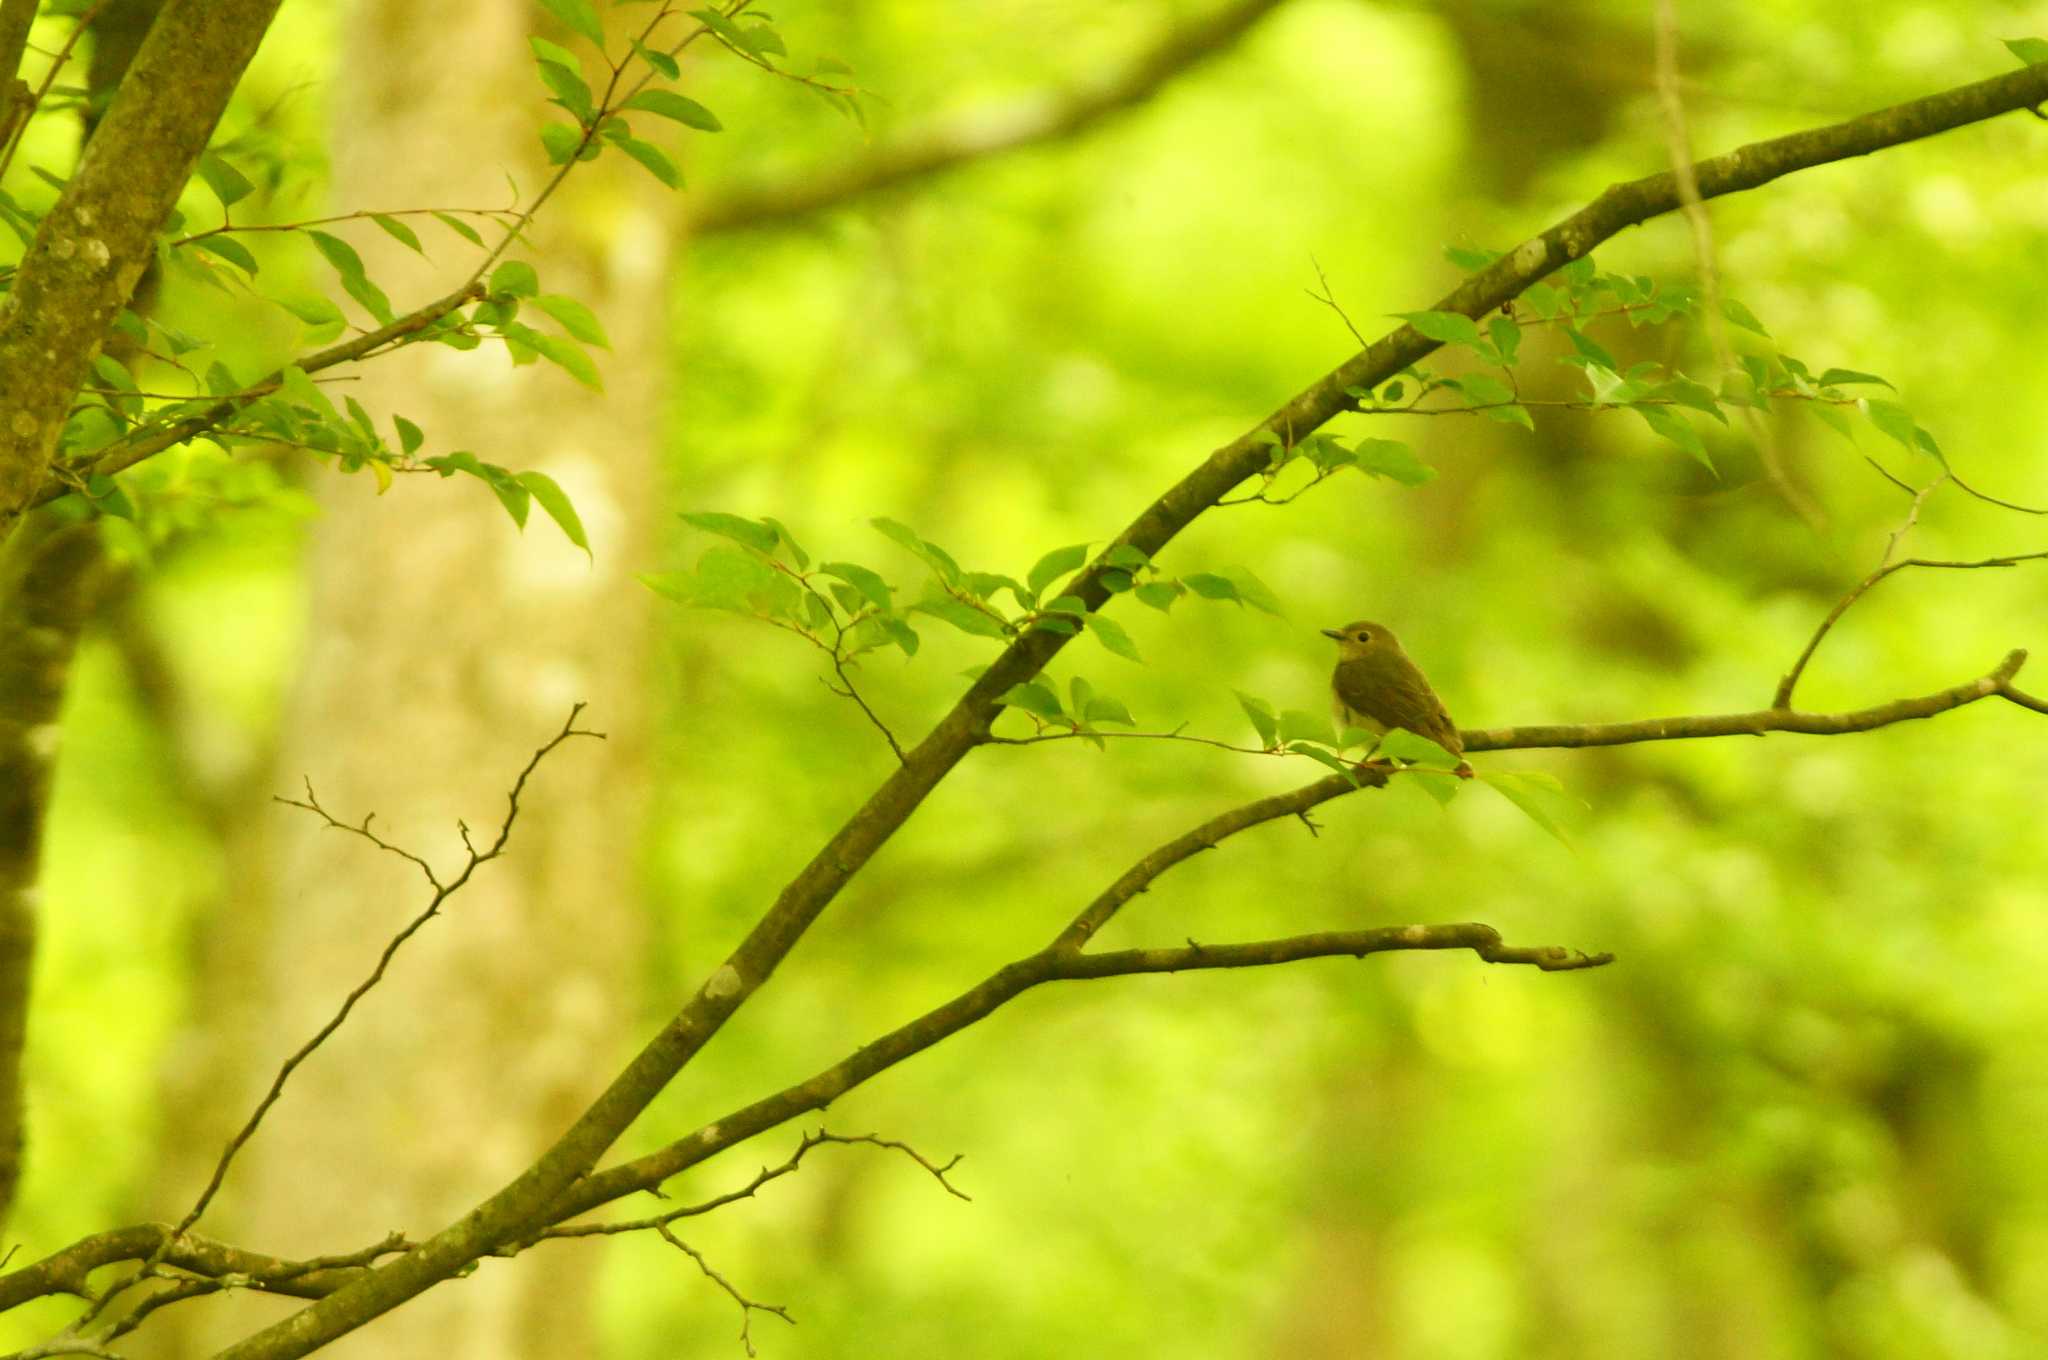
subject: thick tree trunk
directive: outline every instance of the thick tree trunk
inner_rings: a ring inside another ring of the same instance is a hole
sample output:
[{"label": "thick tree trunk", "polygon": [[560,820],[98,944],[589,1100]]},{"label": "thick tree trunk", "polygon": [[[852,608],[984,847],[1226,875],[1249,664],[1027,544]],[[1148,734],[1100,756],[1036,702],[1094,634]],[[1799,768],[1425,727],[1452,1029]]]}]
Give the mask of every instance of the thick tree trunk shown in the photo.
[{"label": "thick tree trunk", "polygon": [[37,516],[0,549],[0,1221],[12,1206],[20,1178],[23,1116],[20,1079],[37,921],[35,893],[59,716],[77,638],[93,610],[106,571],[96,527],[89,525],[60,526]]},{"label": "thick tree trunk", "polygon": [[[500,1185],[557,1136],[616,1063],[638,976],[637,838],[642,777],[642,664],[647,593],[634,582],[650,508],[664,254],[658,185],[622,157],[581,168],[533,234],[544,287],[591,303],[617,348],[601,360],[607,393],[597,397],[546,364],[514,371],[501,353],[427,347],[369,367],[351,392],[373,412],[403,414],[427,431],[429,453],[468,448],[487,461],[552,474],[578,505],[596,556],[593,564],[537,512],[523,537],[480,483],[404,477],[381,498],[369,478],[312,471],[326,507],[311,548],[308,653],[283,742],[278,791],[299,794],[303,775],[338,817],[376,812],[378,833],[447,867],[462,863],[457,818],[488,844],[517,770],[580,701],[609,740],[561,747],[529,782],[507,858],[487,866],[405,950],[386,981],[293,1080],[202,1227],[282,1254],[328,1253],[370,1243],[393,1228],[424,1235]],[[172,1119],[203,1108],[207,1130],[166,1185],[186,1201],[287,1050],[319,1026],[428,894],[416,870],[302,814],[279,809],[233,879],[243,897],[225,912],[200,991],[207,998]],[[543,95],[525,41],[535,8],[512,0],[364,0],[348,11],[337,79],[335,207],[503,206],[508,171],[529,195],[544,179],[536,134]],[[590,1307],[597,1252],[574,1250],[487,1267],[336,1346],[338,1356],[571,1357],[595,1353]],[[370,234],[356,242],[394,303],[443,291],[471,248],[423,228],[438,273]],[[180,1344],[203,1354],[268,1314],[258,1306],[185,1322],[206,1330]]]}]

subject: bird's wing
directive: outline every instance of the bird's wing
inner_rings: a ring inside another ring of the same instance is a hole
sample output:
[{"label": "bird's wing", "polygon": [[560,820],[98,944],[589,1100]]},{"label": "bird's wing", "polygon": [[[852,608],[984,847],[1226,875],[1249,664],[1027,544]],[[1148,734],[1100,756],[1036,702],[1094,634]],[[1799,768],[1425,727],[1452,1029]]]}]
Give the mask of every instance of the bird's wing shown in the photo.
[{"label": "bird's wing", "polygon": [[1404,656],[1356,658],[1338,665],[1332,679],[1336,694],[1351,709],[1391,728],[1400,727],[1436,742],[1454,755],[1462,754],[1462,741],[1454,724],[1419,669]]}]

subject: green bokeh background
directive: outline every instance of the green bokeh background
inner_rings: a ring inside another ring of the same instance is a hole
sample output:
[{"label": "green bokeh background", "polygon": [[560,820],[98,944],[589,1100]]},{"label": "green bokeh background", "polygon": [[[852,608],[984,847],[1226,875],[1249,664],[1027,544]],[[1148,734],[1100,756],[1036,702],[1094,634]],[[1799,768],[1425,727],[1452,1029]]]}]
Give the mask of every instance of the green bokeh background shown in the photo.
[{"label": "green bokeh background", "polygon": [[[1377,1356],[2026,1357],[2048,1349],[2048,1059],[2048,848],[2039,829],[2048,729],[2020,708],[1992,703],[1858,737],[1752,739],[1482,757],[1488,768],[1548,771],[1585,802],[1571,853],[1483,787],[1444,809],[1398,785],[1232,841],[1166,876],[1115,925],[1113,943],[1215,941],[1418,920],[1486,920],[1515,942],[1614,950],[1614,968],[1553,976],[1442,954],[1074,986],[1040,992],[838,1103],[830,1124],[962,1154],[959,1203],[905,1161],[838,1148],[691,1238],[754,1297],[790,1304],[802,1326],[755,1323],[768,1356]],[[1049,547],[1111,537],[1160,489],[1351,351],[1342,322],[1306,294],[1321,273],[1362,330],[1428,304],[1456,279],[1444,243],[1508,247],[1612,183],[1665,165],[1643,8],[1290,2],[1233,51],[1085,139],[1004,159],[791,230],[708,240],[684,253],[674,284],[666,495],[675,507],[777,516],[818,556],[863,561],[914,587],[919,569],[865,523],[900,518],[974,568],[1020,574]],[[1165,617],[1120,601],[1144,666],[1078,641],[1053,666],[1124,700],[1144,727],[1245,739],[1233,688],[1319,709],[1330,655],[1316,628],[1364,615],[1392,624],[1466,727],[1758,709],[1832,600],[1873,564],[1907,505],[1862,454],[1919,483],[1933,474],[1866,426],[1856,447],[1794,412],[1775,438],[1828,519],[1816,534],[1761,483],[1741,432],[1709,431],[1718,481],[1626,416],[1539,415],[1539,435],[1457,418],[1339,425],[1409,440],[1441,474],[1419,490],[1347,475],[1288,506],[1208,514],[1163,556],[1171,572],[1247,566],[1280,594],[1286,617],[1189,601]],[[2048,501],[2048,130],[2017,116],[1802,175],[1713,208],[1723,282],[1788,354],[1885,375],[1973,483],[2023,502]],[[642,1149],[829,1062],[1042,940],[1140,852],[1227,806],[1318,772],[1181,744],[994,748],[974,754],[844,896],[782,974],[629,1140]],[[48,1245],[121,1220],[163,1120],[152,1082],[197,931],[222,869],[106,648],[87,646],[66,723],[34,1031],[32,1169],[14,1234]],[[648,843],[648,1025],[704,974],[891,763],[856,711],[826,695],[802,644],[740,619],[664,613],[657,804]],[[2040,5],[1681,5],[1693,146],[1705,155],[2006,70],[2000,38],[2048,34]],[[1198,3],[900,3],[776,6],[794,45],[843,57],[887,100],[872,134],[1107,69]],[[300,510],[291,502],[231,514],[157,562],[148,607],[208,701],[253,726],[273,721],[295,648]],[[1855,708],[1981,675],[2010,647],[2047,647],[2048,570],[1895,577],[1847,616],[1801,686],[1802,707]],[[859,153],[859,134],[813,99],[731,63],[705,63],[691,86],[730,131],[692,144],[694,186],[765,180]],[[659,1241],[615,1241],[607,1251],[607,1355],[735,1354],[733,1309]],[[990,649],[933,626],[916,661],[877,654],[865,690],[901,732],[921,734]],[[1944,491],[1927,500],[1911,551],[1964,559],[2041,548],[2038,522]],[[289,5],[250,95],[316,78],[337,14]],[[1675,217],[1628,233],[1598,255],[1604,269],[1691,279],[1692,241]],[[794,1143],[793,1128],[684,1179],[681,1195],[726,1188]],[[1712,365],[1701,336],[1601,331],[1630,354]],[[686,567],[711,541],[676,526],[651,569]],[[1573,378],[1536,347],[1528,381],[1561,397]]]}]

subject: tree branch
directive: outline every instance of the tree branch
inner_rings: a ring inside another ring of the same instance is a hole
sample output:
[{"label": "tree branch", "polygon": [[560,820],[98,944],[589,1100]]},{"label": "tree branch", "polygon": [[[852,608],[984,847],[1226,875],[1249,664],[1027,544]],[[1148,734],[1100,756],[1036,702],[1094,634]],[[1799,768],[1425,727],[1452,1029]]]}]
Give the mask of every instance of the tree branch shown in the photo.
[{"label": "tree branch", "polygon": [[0,537],[5,535],[42,486],[74,396],[113,319],[152,258],[154,238],[174,204],[278,6],[279,0],[168,0],[71,178],[35,234],[0,311]]},{"label": "tree branch", "polygon": [[[1242,830],[1296,815],[1363,788],[1385,786],[1389,770],[1359,765],[1354,777],[1335,775],[1225,811],[1152,850],[1088,903],[1045,949],[1006,965],[966,991],[867,1045],[831,1068],[715,1121],[651,1154],[595,1172],[571,1188],[550,1215],[558,1223],[635,1191],[656,1190],[664,1180],[760,1132],[828,1105],[848,1090],[985,1018],[1013,998],[1047,981],[1210,967],[1238,967],[1398,949],[1474,948],[1490,961],[1532,963],[1549,971],[1596,966],[1609,958],[1549,947],[1522,949],[1502,945],[1491,928],[1477,924],[1391,927],[1235,945],[1088,955],[1081,950],[1119,910],[1168,870]],[[2048,704],[2017,691],[2009,683],[2026,657],[2017,650],[1987,676],[1939,692],[1841,715],[1796,714],[1781,710],[1596,725],[1514,727],[1462,732],[1466,751],[1609,745],[1779,731],[1840,735],[1926,717],[1996,694],[2048,715]]]},{"label": "tree branch", "polygon": [[[1067,634],[1031,628],[1010,644],[879,787],[782,890],[742,941],[562,1136],[527,1170],[418,1248],[365,1279],[221,1352],[217,1360],[284,1360],[301,1356],[406,1301],[540,1222],[573,1190],[580,1194],[600,1156],[768,978],[821,913],[965,755],[984,740],[1009,688],[1035,675],[1068,642]],[[1754,188],[1797,170],[1862,155],[2048,100],[2048,64],[2042,64],[1822,128],[1748,146],[1694,167],[1702,199]],[[1439,347],[1405,324],[1317,380],[1241,436],[1216,451],[1138,516],[1103,552],[1130,544],[1150,559],[1226,492],[1268,464],[1267,435],[1298,439],[1354,404],[1346,389],[1376,386]],[[1433,309],[1480,316],[1627,227],[1674,209],[1679,199],[1669,172],[1609,188],[1587,207],[1505,255],[1441,299]],[[1070,588],[1088,610],[1099,609],[1112,595],[1104,577],[1114,566],[1099,555]],[[1800,726],[1826,719],[1777,712],[1775,730],[1864,730]],[[988,1009],[1000,1003],[1007,970],[991,981]],[[1970,700],[1965,696],[1938,703],[1920,717]],[[984,1003],[978,991],[960,1001],[971,1008]],[[1561,740],[1528,744],[1599,744]],[[1345,792],[1350,780],[1330,777]]]},{"label": "tree branch", "polygon": [[35,1263],[0,1276],[0,1312],[37,1298],[65,1294],[87,1299],[96,1297],[88,1281],[94,1270],[123,1261],[156,1258],[160,1263],[212,1279],[240,1276],[251,1289],[309,1299],[323,1297],[363,1274],[377,1258],[407,1249],[410,1244],[396,1233],[368,1248],[350,1254],[297,1261],[236,1247],[188,1230],[180,1234],[171,1224],[157,1221],[89,1236]]},{"label": "tree branch", "polygon": [[780,182],[738,187],[693,208],[687,229],[696,236],[770,228],[1007,153],[1076,136],[1111,117],[1140,104],[1181,74],[1229,50],[1248,30],[1285,0],[1237,0],[1209,16],[1176,28],[1110,80],[1057,94],[1041,94],[971,111],[914,132],[856,162],[833,169],[797,173]]},{"label": "tree branch", "polygon": [[[251,386],[196,413],[165,426],[143,427],[97,451],[88,462],[63,468],[66,477],[46,483],[30,504],[42,505],[72,492],[76,484],[95,476],[112,476],[176,445],[212,431],[247,406],[277,390],[285,377],[281,368]],[[456,291],[395,319],[392,323],[297,359],[294,365],[309,374],[368,357],[387,346],[402,344],[468,302],[484,296],[484,284],[474,276]]]}]

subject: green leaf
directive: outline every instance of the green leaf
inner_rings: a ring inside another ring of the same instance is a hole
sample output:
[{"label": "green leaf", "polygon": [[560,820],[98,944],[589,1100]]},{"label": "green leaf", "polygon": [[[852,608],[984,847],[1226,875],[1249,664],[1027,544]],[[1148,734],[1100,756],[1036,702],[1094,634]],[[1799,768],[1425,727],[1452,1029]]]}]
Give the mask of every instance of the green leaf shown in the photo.
[{"label": "green leaf", "polygon": [[1358,773],[1334,752],[1308,741],[1289,742],[1284,748],[1288,753],[1306,756],[1346,777],[1355,787],[1358,783]]},{"label": "green leaf", "polygon": [[676,92],[660,89],[646,89],[635,95],[623,104],[624,109],[645,111],[701,131],[720,132],[723,125],[714,113],[703,105]]},{"label": "green leaf", "polygon": [[602,47],[604,40],[603,29],[591,0],[540,0],[541,5],[567,27]]},{"label": "green leaf", "polygon": [[517,260],[508,260],[501,263],[494,269],[488,284],[488,292],[493,295],[508,295],[520,297],[533,297],[537,294],[539,285],[536,271],[530,263]]},{"label": "green leaf", "polygon": [[1749,309],[1737,299],[1724,296],[1721,300],[1721,310],[1725,318],[1732,323],[1765,338],[1769,338],[1769,333]]},{"label": "green leaf", "polygon": [[1403,780],[1418,787],[1441,807],[1447,806],[1456,796],[1463,781],[1449,772],[1425,766],[1413,766]]},{"label": "green leaf", "polygon": [[1018,707],[1048,721],[1060,721],[1065,715],[1057,694],[1045,683],[1035,680],[1014,685],[998,699],[1003,705]]},{"label": "green leaf", "polygon": [[435,210],[432,215],[444,225],[470,243],[481,248],[484,244],[481,236],[472,226],[448,213]]},{"label": "green leaf", "polygon": [[1270,749],[1276,744],[1278,732],[1277,721],[1271,705],[1264,700],[1240,691],[1233,691],[1247,717],[1253,726],[1263,747]]},{"label": "green leaf", "polygon": [[1418,333],[1429,339],[1444,343],[1475,345],[1482,339],[1476,322],[1471,318],[1457,313],[1438,311],[1421,311],[1392,314],[1408,322]]},{"label": "green leaf", "polygon": [[1283,742],[1311,742],[1327,747],[1335,747],[1335,734],[1331,719],[1327,716],[1300,710],[1285,710],[1278,717],[1278,733]]},{"label": "green leaf", "polygon": [[584,527],[572,503],[556,482],[545,474],[537,471],[530,471],[518,474],[516,481],[530,492],[533,498],[558,526],[569,540],[594,560]]},{"label": "green leaf", "polygon": [[198,173],[220,201],[224,210],[253,192],[254,186],[235,166],[217,153],[209,150],[202,153],[197,166]]},{"label": "green leaf", "polygon": [[745,613],[769,614],[789,598],[781,592],[789,583],[759,558],[725,547],[714,547],[704,554],[691,578],[685,584],[683,602],[696,606]]},{"label": "green leaf", "polygon": [[621,150],[637,161],[665,185],[671,188],[679,188],[682,182],[681,174],[665,154],[653,144],[629,136],[614,139]]},{"label": "green leaf", "polygon": [[1855,438],[1852,425],[1847,416],[1837,407],[1824,403],[1812,403],[1809,407],[1812,414],[1844,438],[1854,444]]},{"label": "green leaf", "polygon": [[2048,40],[2030,37],[2028,38],[2002,40],[2005,47],[2024,67],[2048,63]]},{"label": "green leaf", "polygon": [[919,635],[903,620],[891,617],[880,619],[879,622],[891,638],[907,657],[916,655],[920,644]]},{"label": "green leaf", "polygon": [[1578,354],[1612,373],[1621,367],[1610,353],[1576,327],[1566,327],[1566,335]]},{"label": "green leaf", "polygon": [[425,252],[419,238],[412,228],[400,220],[387,214],[373,213],[371,217],[373,222],[386,233],[415,252],[424,256]]},{"label": "green leaf", "polygon": [[1004,625],[989,615],[949,597],[936,597],[911,607],[914,611],[928,614],[972,635],[1006,640],[1009,634]]},{"label": "green leaf", "polygon": [[1043,556],[1029,571],[1026,583],[1032,596],[1038,596],[1055,581],[1081,567],[1087,559],[1087,544],[1078,544],[1052,550]]},{"label": "green leaf", "polygon": [[529,36],[528,42],[538,62],[557,64],[579,74],[581,71],[580,60],[567,49],[541,37]]},{"label": "green leaf", "polygon": [[1521,328],[1511,317],[1496,311],[1488,318],[1487,329],[1490,338],[1502,357],[1502,364],[1512,366],[1515,361],[1522,335]]},{"label": "green leaf", "polygon": [[254,256],[242,243],[227,235],[214,235],[195,238],[189,243],[196,249],[223,259],[252,275],[258,272],[258,263]]},{"label": "green leaf", "polygon": [[287,402],[319,415],[335,415],[332,405],[302,367],[289,365],[282,370],[279,382],[279,393]]},{"label": "green leaf", "polygon": [[1502,252],[1480,248],[1453,246],[1444,247],[1444,258],[1455,267],[1469,273],[1485,268],[1501,258]]},{"label": "green leaf", "polygon": [[1658,394],[1667,397],[1678,404],[1708,415],[1725,426],[1728,420],[1714,392],[1699,382],[1679,374],[1662,386]]},{"label": "green leaf", "polygon": [[1515,400],[1515,393],[1506,383],[1487,374],[1470,374],[1459,381],[1465,396],[1474,404],[1506,403]]},{"label": "green leaf", "polygon": [[871,526],[911,552],[927,564],[940,579],[950,584],[959,581],[960,569],[952,557],[936,546],[923,539],[907,526],[885,516],[870,519]]},{"label": "green leaf", "polygon": [[530,492],[511,478],[505,469],[490,465],[481,465],[486,469],[483,478],[522,533],[528,516],[530,504]]},{"label": "green leaf", "polygon": [[1645,405],[1634,408],[1655,432],[1669,440],[1710,470],[1714,470],[1714,465],[1698,433],[1689,422],[1666,407]]},{"label": "green leaf", "polygon": [[523,326],[509,325],[501,328],[501,333],[515,339],[563,369],[582,384],[596,391],[603,391],[601,377],[594,362],[585,351],[571,341],[538,332]]},{"label": "green leaf", "polygon": [[1105,696],[1095,696],[1089,700],[1081,712],[1082,719],[1089,722],[1108,723],[1129,727],[1136,727],[1135,721],[1125,706],[1118,700]]},{"label": "green leaf", "polygon": [[1143,662],[1132,639],[1119,623],[1099,613],[1090,613],[1085,616],[1085,624],[1089,630],[1105,648],[1114,654],[1134,662]]},{"label": "green leaf", "polygon": [[408,456],[416,453],[423,444],[424,439],[423,432],[415,423],[402,416],[393,415],[393,424],[399,436],[403,452]]},{"label": "green leaf", "polygon": [[810,562],[809,555],[780,521],[771,517],[763,517],[761,522],[776,533],[781,546],[787,549],[788,555],[800,572],[808,570]]},{"label": "green leaf", "polygon": [[359,255],[349,244],[325,232],[309,229],[306,234],[339,275],[345,291],[381,323],[388,324],[394,319],[388,300],[382,291],[367,278]]},{"label": "green leaf", "polygon": [[135,510],[122,488],[112,478],[102,474],[92,474],[86,481],[84,495],[97,513],[131,521],[135,520]]},{"label": "green leaf", "polygon": [[1246,567],[1228,567],[1223,569],[1223,574],[1235,585],[1240,601],[1275,617],[1286,617],[1278,598],[1267,585]]},{"label": "green leaf", "polygon": [[1495,772],[1479,774],[1480,780],[1494,789],[1568,849],[1577,851],[1560,814],[1575,809],[1582,810],[1587,806],[1567,793],[1559,782],[1548,775],[1532,772]]},{"label": "green leaf", "polygon": [[1243,603],[1235,584],[1224,576],[1211,573],[1194,573],[1180,579],[1190,591],[1203,598],[1213,600],[1225,600],[1241,604]]},{"label": "green leaf", "polygon": [[708,29],[723,40],[744,50],[748,48],[747,38],[733,22],[715,9],[702,8],[689,12]]},{"label": "green leaf", "polygon": [[539,134],[551,164],[558,165],[564,164],[577,155],[584,142],[584,134],[581,128],[558,122],[550,122],[542,126]]},{"label": "green leaf", "polygon": [[556,62],[543,60],[538,63],[538,72],[558,103],[581,122],[588,123],[594,111],[591,91],[577,71]]},{"label": "green leaf", "polygon": [[1869,419],[1878,429],[1910,450],[1917,452],[1929,452],[1939,460],[1939,450],[1931,447],[1932,441],[1916,423],[1907,408],[1896,403],[1873,399],[1865,399],[1860,403]]},{"label": "green leaf", "polygon": [[666,53],[646,46],[637,39],[631,43],[632,49],[648,66],[667,79],[674,80],[679,78],[680,70],[676,61]]},{"label": "green leaf", "polygon": [[759,522],[724,512],[682,512],[679,518],[693,527],[731,539],[764,555],[772,554],[779,537],[775,530]]},{"label": "green leaf", "polygon": [[1398,441],[1379,438],[1360,439],[1354,449],[1357,465],[1364,471],[1373,475],[1387,477],[1407,486],[1420,486],[1436,476],[1435,470],[1422,463],[1406,445]]},{"label": "green leaf", "polygon": [[1172,606],[1183,594],[1185,589],[1178,581],[1140,582],[1133,592],[1142,603],[1161,612],[1169,612]]},{"label": "green leaf", "polygon": [[1394,728],[1379,739],[1377,755],[1407,763],[1453,770],[1461,763],[1459,758],[1434,741],[1406,729]]},{"label": "green leaf", "polygon": [[827,562],[818,567],[821,573],[847,582],[878,609],[886,613],[893,608],[891,589],[879,574],[866,567],[846,562]]},{"label": "green leaf", "polygon": [[1105,553],[1103,559],[1106,565],[1133,573],[1141,570],[1150,565],[1150,560],[1144,552],[1131,544],[1121,543],[1111,546]]},{"label": "green leaf", "polygon": [[609,342],[601,325],[589,307],[578,301],[563,295],[543,294],[533,297],[534,305],[551,317],[573,338],[584,343],[610,349]]},{"label": "green leaf", "polygon": [[1501,423],[1513,424],[1533,432],[1534,424],[1532,416],[1525,407],[1518,405],[1491,407],[1485,413],[1489,418]]},{"label": "green leaf", "polygon": [[1817,380],[1818,385],[1824,387],[1848,384],[1876,384],[1893,389],[1893,384],[1880,376],[1841,368],[1829,368],[1822,373]]},{"label": "green leaf", "polygon": [[364,275],[364,267],[358,253],[346,242],[328,233],[310,229],[305,233],[312,241],[316,248],[336,271],[345,277],[352,275],[359,277]]},{"label": "green leaf", "polygon": [[787,49],[777,31],[765,23],[755,23],[743,30],[748,48],[757,54],[787,56]]}]

